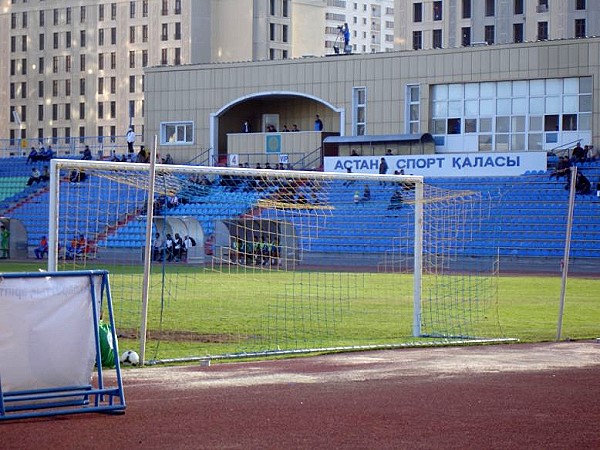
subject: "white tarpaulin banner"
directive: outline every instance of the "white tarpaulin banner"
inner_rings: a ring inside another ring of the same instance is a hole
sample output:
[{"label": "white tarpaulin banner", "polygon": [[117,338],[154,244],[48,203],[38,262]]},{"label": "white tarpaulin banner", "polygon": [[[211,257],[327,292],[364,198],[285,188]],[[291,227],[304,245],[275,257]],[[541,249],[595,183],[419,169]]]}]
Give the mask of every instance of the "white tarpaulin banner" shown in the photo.
[{"label": "white tarpaulin banner", "polygon": [[[90,281],[89,276],[33,277],[5,278],[0,279],[0,377],[3,392],[67,386],[80,386],[89,384],[92,371],[94,367],[96,351]],[[96,295],[96,307],[99,312],[100,293],[102,276],[93,276]]]},{"label": "white tarpaulin banner", "polygon": [[529,171],[545,171],[547,167],[547,156],[545,152],[486,153],[479,152],[473,153],[451,154],[409,155],[363,156],[331,157],[324,157],[324,171],[329,172],[341,172],[345,173],[349,170],[354,173],[378,173],[382,158],[385,159],[388,169],[387,174],[393,174],[397,171],[407,175],[419,175],[429,177],[503,176],[515,176],[522,175]]}]

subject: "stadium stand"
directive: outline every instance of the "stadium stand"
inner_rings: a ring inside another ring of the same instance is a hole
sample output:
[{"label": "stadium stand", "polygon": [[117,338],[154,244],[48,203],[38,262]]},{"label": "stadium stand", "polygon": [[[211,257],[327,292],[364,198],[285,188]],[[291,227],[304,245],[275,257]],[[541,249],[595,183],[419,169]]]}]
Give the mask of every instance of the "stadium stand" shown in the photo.
[{"label": "stadium stand", "polygon": [[[544,173],[532,173],[517,177],[429,178],[426,182],[438,188],[478,191],[485,198],[489,198],[489,212],[478,230],[473,233],[471,245],[462,250],[466,256],[499,254],[520,257],[561,257],[564,250],[567,193],[564,179],[550,179],[551,169]],[[315,252],[356,252],[355,239],[364,239],[365,230],[371,230],[372,241],[367,246],[372,253],[385,252],[392,240],[401,240],[406,247],[412,245],[412,233],[409,208],[390,210],[390,187],[376,183],[370,184],[370,199],[358,204],[350,200],[358,190],[362,194],[364,186],[347,184],[338,181],[327,193],[310,187],[299,188],[298,193],[318,204],[326,201],[335,208],[317,213],[310,217],[300,215],[292,220],[296,226],[299,238]],[[276,188],[261,189],[231,180],[218,180],[211,185],[180,192],[180,205],[161,210],[162,215],[197,217],[207,237],[215,231],[215,221],[236,219],[254,210],[259,200],[276,195]],[[20,157],[3,159],[0,169],[0,216],[18,219],[25,225],[29,247],[33,248],[42,236],[48,234],[48,183],[39,183],[27,188],[26,181],[32,166]],[[115,202],[104,193],[107,189],[92,186],[101,201],[118,207],[86,214],[104,214],[102,222],[110,224],[102,229],[84,229],[89,241],[104,248],[141,248],[144,244],[144,220],[137,220],[143,213],[145,205],[144,191],[140,189],[126,201]],[[593,188],[591,195],[577,195],[571,249],[573,257],[600,258],[600,199]],[[600,180],[600,161],[578,163],[579,169],[585,173],[595,187]],[[359,209],[372,214],[364,214],[365,222],[355,229],[344,229],[343,225],[349,215],[355,215]],[[315,227],[320,215],[326,218],[337,230],[334,235],[327,227]],[[80,221],[82,225],[94,222],[94,217],[70,217],[74,221]],[[275,214],[264,207],[260,215],[267,219]],[[549,167],[556,163],[555,158],[549,156]]]}]

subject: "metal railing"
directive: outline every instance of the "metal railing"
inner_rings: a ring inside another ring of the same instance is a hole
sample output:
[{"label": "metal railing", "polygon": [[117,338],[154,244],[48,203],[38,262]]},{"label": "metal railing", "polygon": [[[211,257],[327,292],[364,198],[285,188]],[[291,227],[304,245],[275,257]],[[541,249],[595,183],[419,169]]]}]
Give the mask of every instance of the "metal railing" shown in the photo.
[{"label": "metal railing", "polygon": [[127,154],[127,144],[124,137],[108,136],[87,136],[85,137],[69,137],[71,138],[60,137],[21,139],[0,139],[0,158],[19,157],[28,155],[32,147],[38,150],[42,147],[46,148],[50,147],[56,156],[67,157],[80,156],[87,145],[90,149],[94,157],[99,159],[106,158],[110,158],[113,152],[118,155]]}]

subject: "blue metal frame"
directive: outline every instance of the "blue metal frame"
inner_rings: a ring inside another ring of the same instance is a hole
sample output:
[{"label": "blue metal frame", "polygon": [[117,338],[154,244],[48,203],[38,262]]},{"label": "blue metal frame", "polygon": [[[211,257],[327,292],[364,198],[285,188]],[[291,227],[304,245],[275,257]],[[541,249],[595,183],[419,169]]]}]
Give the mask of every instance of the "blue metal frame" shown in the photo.
[{"label": "blue metal frame", "polygon": [[117,342],[110,289],[108,271],[100,270],[86,270],[84,271],[49,272],[15,273],[0,273],[0,278],[76,277],[90,277],[90,288],[95,334],[96,358],[97,388],[91,384],[74,386],[60,386],[48,388],[6,392],[2,392],[2,386],[0,381],[0,421],[37,417],[94,412],[111,413],[124,413],[126,406],[123,388],[118,348],[114,348],[116,376],[116,386],[106,387],[103,376],[100,349],[100,340],[98,328],[99,320],[96,302],[95,277],[101,276],[100,303],[105,297],[109,321],[113,342]]}]

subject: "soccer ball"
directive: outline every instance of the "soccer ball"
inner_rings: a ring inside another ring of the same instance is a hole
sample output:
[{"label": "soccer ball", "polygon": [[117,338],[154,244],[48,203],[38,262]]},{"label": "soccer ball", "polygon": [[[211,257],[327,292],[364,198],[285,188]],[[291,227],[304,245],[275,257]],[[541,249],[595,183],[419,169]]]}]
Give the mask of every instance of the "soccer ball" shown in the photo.
[{"label": "soccer ball", "polygon": [[139,363],[139,357],[138,353],[132,350],[128,350],[124,352],[123,352],[120,358],[120,362],[125,365],[138,365]]}]

